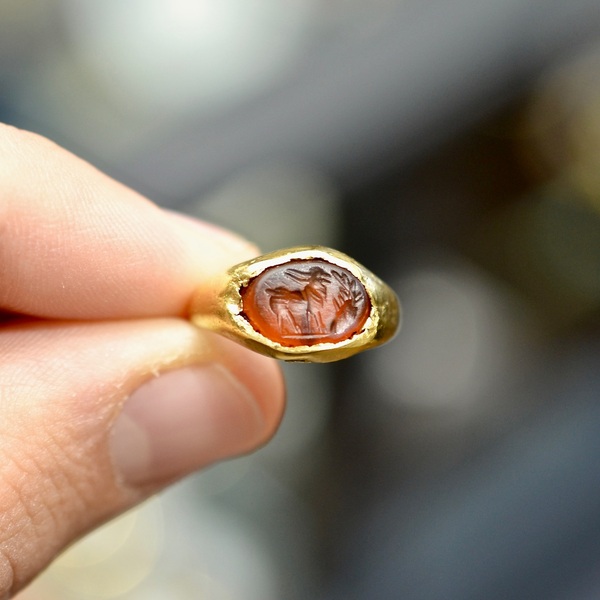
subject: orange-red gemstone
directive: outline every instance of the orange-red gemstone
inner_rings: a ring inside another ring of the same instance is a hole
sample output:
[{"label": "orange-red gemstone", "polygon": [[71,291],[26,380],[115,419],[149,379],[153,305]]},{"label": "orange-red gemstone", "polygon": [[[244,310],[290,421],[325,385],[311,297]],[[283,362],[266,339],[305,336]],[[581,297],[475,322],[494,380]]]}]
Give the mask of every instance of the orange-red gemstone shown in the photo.
[{"label": "orange-red gemstone", "polygon": [[312,259],[308,260],[295,260],[265,270],[240,290],[243,304],[243,315],[255,330],[271,340],[285,346],[310,346],[321,343],[335,343],[349,339],[361,331],[370,313],[371,304],[363,284],[348,270],[323,260]]}]

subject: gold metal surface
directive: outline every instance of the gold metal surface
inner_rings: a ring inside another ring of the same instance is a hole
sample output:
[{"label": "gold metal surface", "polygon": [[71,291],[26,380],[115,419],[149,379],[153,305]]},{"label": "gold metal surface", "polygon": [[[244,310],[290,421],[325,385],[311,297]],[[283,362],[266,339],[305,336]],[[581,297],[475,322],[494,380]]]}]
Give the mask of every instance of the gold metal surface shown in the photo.
[{"label": "gold metal surface", "polygon": [[[192,300],[190,319],[196,325],[219,333],[255,351],[281,360],[307,362],[330,362],[346,358],[364,350],[380,345],[390,340],[397,331],[400,321],[400,306],[394,291],[371,272],[345,254],[332,249],[319,246],[307,246],[279,250],[239,264],[231,268],[221,278],[202,288]],[[335,343],[319,343],[308,346],[285,346],[257,332],[243,315],[242,297],[240,291],[253,279],[272,267],[282,265],[295,260],[308,260],[312,259],[322,260],[347,270],[363,284],[371,303],[370,313],[361,331],[348,339]]]}]

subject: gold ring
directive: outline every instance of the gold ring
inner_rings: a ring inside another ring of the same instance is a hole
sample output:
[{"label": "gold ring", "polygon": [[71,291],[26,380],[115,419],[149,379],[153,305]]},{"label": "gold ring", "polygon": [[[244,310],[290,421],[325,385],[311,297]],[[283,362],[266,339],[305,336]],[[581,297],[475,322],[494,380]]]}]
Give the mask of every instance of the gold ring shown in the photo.
[{"label": "gold ring", "polygon": [[397,297],[390,287],[361,265],[343,253],[321,246],[307,246],[280,250],[233,266],[220,278],[196,293],[192,301],[190,318],[197,326],[215,331],[255,351],[286,361],[327,362],[342,359],[390,340],[396,332],[400,321],[400,307]]}]

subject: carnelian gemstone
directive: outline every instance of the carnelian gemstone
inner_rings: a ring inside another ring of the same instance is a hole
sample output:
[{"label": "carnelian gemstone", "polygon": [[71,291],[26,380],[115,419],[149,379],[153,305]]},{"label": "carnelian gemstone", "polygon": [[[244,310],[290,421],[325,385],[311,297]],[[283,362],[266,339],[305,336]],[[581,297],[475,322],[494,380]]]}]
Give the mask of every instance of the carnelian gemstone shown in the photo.
[{"label": "carnelian gemstone", "polygon": [[371,305],[368,295],[362,283],[346,269],[323,260],[313,259],[309,260],[293,260],[287,263],[269,268],[253,279],[240,290],[243,304],[243,315],[255,330],[267,338],[284,346],[310,346],[322,343],[335,343],[349,339],[361,331],[370,313]]}]

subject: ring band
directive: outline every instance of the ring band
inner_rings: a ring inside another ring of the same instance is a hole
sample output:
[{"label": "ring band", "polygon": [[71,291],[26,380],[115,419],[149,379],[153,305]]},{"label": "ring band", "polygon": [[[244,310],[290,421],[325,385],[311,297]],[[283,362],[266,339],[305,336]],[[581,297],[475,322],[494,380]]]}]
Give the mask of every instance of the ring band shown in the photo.
[{"label": "ring band", "polygon": [[217,332],[255,351],[286,361],[325,362],[339,360],[384,343],[391,339],[397,331],[400,320],[400,305],[393,290],[363,266],[341,252],[320,246],[306,246],[276,251],[236,265],[220,278],[196,293],[192,301],[190,318],[197,326]]}]

